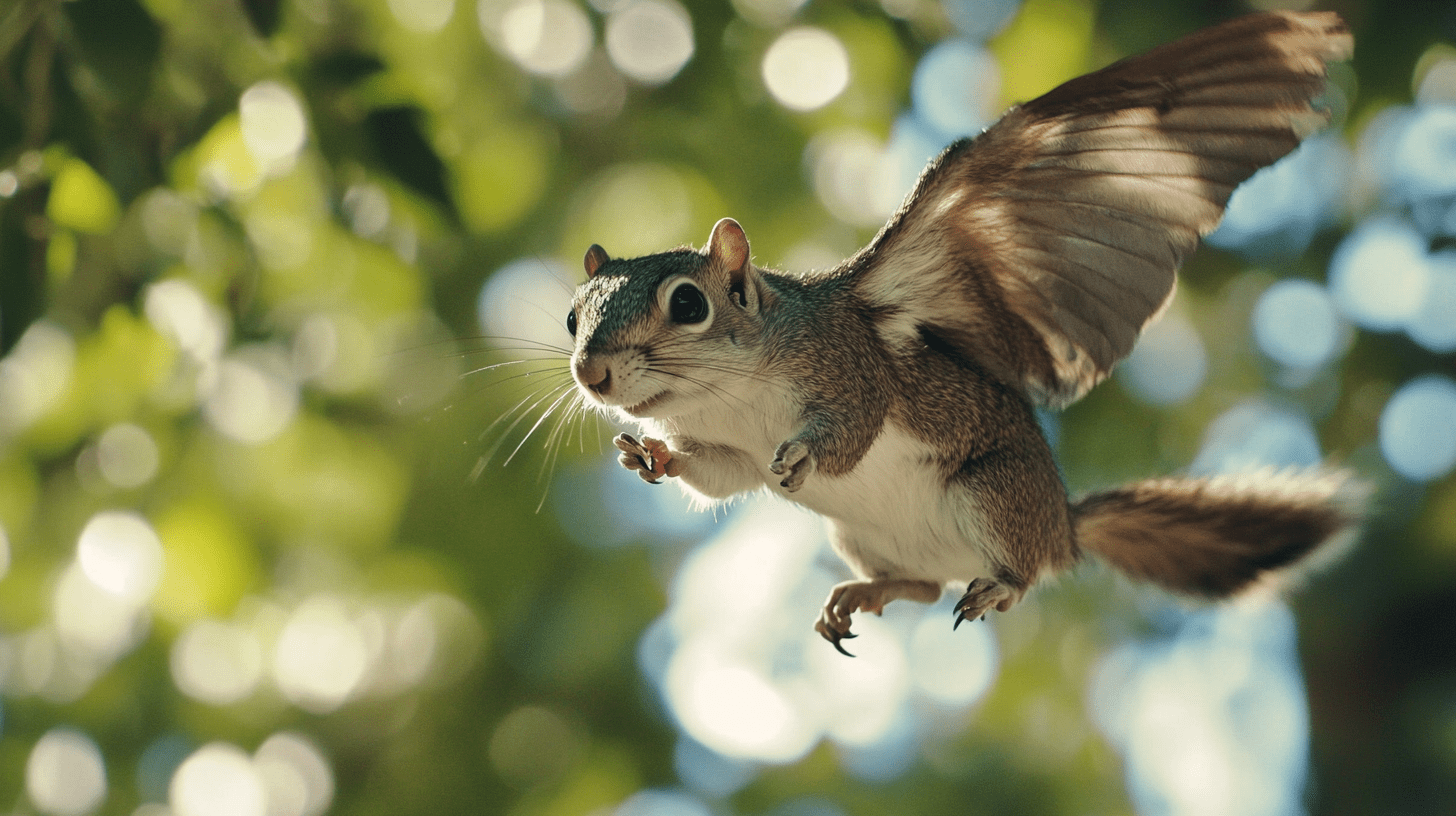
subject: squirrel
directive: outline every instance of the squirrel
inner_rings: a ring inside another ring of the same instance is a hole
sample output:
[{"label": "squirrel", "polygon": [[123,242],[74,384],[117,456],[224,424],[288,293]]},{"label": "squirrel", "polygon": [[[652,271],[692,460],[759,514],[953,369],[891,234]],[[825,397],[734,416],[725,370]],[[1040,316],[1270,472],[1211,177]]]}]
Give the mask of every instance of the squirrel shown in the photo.
[{"label": "squirrel", "polygon": [[894,599],[934,603],[947,586],[966,587],[954,610],[954,625],[1012,608],[1035,583],[1072,566],[1088,551],[1127,575],[1187,595],[1220,600],[1284,575],[1334,540],[1351,537],[1360,514],[1356,479],[1334,469],[1149,480],[1071,500],[1033,409],[1065,407],[1104,378],[1173,299],[1177,267],[1219,220],[1235,186],[1292,150],[1330,117],[1313,102],[1325,88],[1327,63],[1351,56],[1353,37],[1335,13],[1275,13],[1242,16],[1068,82],[1007,112],[980,135],[953,143],[928,165],[898,211],[866,247],[831,270],[792,275],[757,267],[740,223],[720,219],[702,251],[686,247],[633,259],[614,259],[599,245],[590,246],[566,324],[575,342],[569,365],[587,404],[641,427],[643,439],[624,433],[614,439],[622,465],[652,483],[669,476],[706,502],[764,487],[827,518],[832,546],[857,577],[834,587],[814,628],[844,655],[854,612],[880,613]]}]

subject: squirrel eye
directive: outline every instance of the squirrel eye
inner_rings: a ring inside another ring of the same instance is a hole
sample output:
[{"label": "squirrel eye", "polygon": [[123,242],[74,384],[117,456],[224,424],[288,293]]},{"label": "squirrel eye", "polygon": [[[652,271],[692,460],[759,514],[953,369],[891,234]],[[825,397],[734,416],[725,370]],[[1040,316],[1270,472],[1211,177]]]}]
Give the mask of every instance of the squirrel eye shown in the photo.
[{"label": "squirrel eye", "polygon": [[672,321],[679,324],[693,324],[701,322],[709,315],[709,305],[705,295],[700,289],[693,285],[685,283],[674,290],[669,298],[669,311]]},{"label": "squirrel eye", "polygon": [[577,319],[575,310],[573,308],[568,314],[566,318],[566,328],[571,336],[575,337],[577,330]]}]

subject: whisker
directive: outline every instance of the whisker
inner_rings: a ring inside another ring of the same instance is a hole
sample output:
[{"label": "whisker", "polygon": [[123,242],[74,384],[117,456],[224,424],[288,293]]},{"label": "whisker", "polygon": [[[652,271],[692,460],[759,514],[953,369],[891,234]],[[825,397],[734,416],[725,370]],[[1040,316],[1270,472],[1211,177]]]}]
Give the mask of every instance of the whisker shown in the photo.
[{"label": "whisker", "polygon": [[[561,403],[561,401],[571,396],[573,392],[560,393],[525,434],[512,452],[506,459],[503,465],[509,465],[510,463],[532,435]],[[556,394],[562,389],[557,389],[535,404],[538,405]]]},{"label": "whisker", "polygon": [[538,476],[538,483],[544,478],[546,483],[534,512],[539,513],[544,506],[554,482],[554,475],[560,454],[563,430],[569,436],[571,423],[585,418],[581,411],[584,407],[580,394],[576,394],[574,400],[567,405],[548,437],[546,446],[547,457]]},{"label": "whisker", "polygon": [[556,266],[548,262],[538,254],[535,258],[541,266],[543,271],[568,294],[574,294],[576,287],[574,283],[564,280],[555,273]]},{"label": "whisker", "polygon": [[533,372],[525,372],[522,376],[528,376],[532,373],[542,372],[569,373],[571,369],[559,361],[543,359],[520,359],[499,362],[471,369],[463,372],[458,375],[457,379],[463,379],[469,376],[492,371],[512,366],[516,366],[533,363],[543,364],[550,363]]},{"label": "whisker", "polygon": [[[460,342],[471,341],[491,344],[484,347],[463,349],[456,355],[461,357],[498,351],[538,351],[559,354],[564,357],[570,357],[572,348],[543,340],[510,336],[489,335],[462,339]],[[499,343],[508,343],[513,345],[496,345]]]},{"label": "whisker", "polygon": [[[482,440],[492,435],[494,430],[501,424],[519,412],[519,416],[500,434],[495,444],[485,458],[491,459],[511,433],[530,413],[535,407],[552,398],[566,386],[562,384],[553,384],[547,383],[533,390],[489,425],[476,438]],[[527,403],[532,403],[523,410]]]}]

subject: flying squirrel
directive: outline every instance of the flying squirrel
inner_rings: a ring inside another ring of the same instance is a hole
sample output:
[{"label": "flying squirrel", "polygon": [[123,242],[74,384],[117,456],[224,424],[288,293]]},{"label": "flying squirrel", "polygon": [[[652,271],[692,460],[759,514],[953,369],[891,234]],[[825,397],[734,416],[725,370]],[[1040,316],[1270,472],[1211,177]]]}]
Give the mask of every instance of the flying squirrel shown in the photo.
[{"label": "flying squirrel", "polygon": [[1333,541],[1350,538],[1359,516],[1359,483],[1347,472],[1330,468],[1143,481],[1070,500],[1033,407],[1064,408],[1105,378],[1173,299],[1178,266],[1220,219],[1233,189],[1259,169],[1283,157],[1330,118],[1315,102],[1326,86],[1326,63],[1349,58],[1354,40],[1337,14],[1278,12],[1239,17],[1078,78],[1009,111],[978,136],[954,142],[928,165],[903,204],[869,245],[831,270],[789,275],[755,266],[743,227],[730,218],[718,221],[702,251],[686,247],[638,258],[615,259],[593,244],[566,322],[575,342],[570,367],[585,402],[640,427],[642,440],[624,433],[614,439],[623,465],[651,483],[670,476],[699,499],[716,500],[764,487],[827,518],[832,546],[857,577],[834,587],[814,628],[843,653],[855,612],[879,612],[897,598],[934,603],[947,585],[963,589],[954,624],[1011,609],[1037,581],[1072,567],[1088,551],[1126,575],[1182,594],[1220,600],[1284,576]]}]

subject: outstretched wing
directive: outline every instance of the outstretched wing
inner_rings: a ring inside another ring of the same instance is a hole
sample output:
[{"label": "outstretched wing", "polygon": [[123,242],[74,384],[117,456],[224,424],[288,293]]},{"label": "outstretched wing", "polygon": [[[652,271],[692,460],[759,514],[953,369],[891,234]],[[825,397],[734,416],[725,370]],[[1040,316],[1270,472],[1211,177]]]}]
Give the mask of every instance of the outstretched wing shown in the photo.
[{"label": "outstretched wing", "polygon": [[1329,118],[1311,102],[1325,88],[1326,62],[1348,58],[1354,43],[1343,22],[1333,13],[1268,13],[1237,18],[1069,82],[1011,111],[977,138],[953,144],[927,168],[903,207],[871,244],[846,263],[856,290],[877,317],[880,334],[897,349],[940,347],[973,360],[1040,403],[1061,407],[1079,398],[1130,352],[1141,331],[1171,301],[1178,267],[1202,236],[1216,228],[1232,190],[1257,170],[1281,158]]}]

